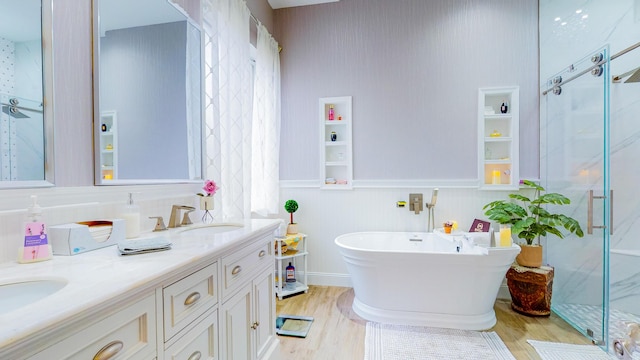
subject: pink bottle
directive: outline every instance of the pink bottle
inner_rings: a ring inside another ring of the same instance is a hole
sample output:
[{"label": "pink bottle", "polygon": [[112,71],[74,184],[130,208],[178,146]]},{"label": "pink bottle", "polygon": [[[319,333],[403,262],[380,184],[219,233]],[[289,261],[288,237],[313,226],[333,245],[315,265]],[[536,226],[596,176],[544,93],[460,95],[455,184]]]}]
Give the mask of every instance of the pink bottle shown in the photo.
[{"label": "pink bottle", "polygon": [[328,120],[334,120],[335,116],[334,111],[334,105],[329,105]]}]

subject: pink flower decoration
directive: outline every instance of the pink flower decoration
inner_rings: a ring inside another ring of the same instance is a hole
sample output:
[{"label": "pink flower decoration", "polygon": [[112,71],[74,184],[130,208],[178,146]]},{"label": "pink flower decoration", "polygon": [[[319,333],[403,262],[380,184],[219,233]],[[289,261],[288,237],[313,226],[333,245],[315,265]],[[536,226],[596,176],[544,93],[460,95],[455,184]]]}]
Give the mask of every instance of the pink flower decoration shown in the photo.
[{"label": "pink flower decoration", "polygon": [[214,181],[210,180],[206,180],[203,189],[206,193],[207,195],[205,196],[213,196],[219,188],[218,187]]}]

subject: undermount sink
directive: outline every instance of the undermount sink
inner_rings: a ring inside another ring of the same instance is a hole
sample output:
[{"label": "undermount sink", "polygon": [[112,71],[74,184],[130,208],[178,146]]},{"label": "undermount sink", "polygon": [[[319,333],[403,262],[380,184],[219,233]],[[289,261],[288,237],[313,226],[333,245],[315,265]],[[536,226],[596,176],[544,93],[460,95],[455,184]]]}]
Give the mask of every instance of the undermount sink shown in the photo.
[{"label": "undermount sink", "polygon": [[196,225],[186,229],[179,231],[179,233],[185,233],[187,232],[192,235],[202,235],[222,233],[240,229],[243,227],[243,224],[233,223],[217,223],[215,224],[208,224]]},{"label": "undermount sink", "polygon": [[15,280],[8,282],[0,282],[0,314],[8,313],[12,311],[40,300],[59,291],[67,285],[67,281],[63,279],[24,279],[20,280]]}]

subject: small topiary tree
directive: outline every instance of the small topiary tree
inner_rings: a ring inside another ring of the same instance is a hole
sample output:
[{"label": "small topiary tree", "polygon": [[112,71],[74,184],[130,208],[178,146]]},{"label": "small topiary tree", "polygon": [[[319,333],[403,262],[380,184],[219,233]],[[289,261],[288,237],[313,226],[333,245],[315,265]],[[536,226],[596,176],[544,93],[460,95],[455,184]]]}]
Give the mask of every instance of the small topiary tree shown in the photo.
[{"label": "small topiary tree", "polygon": [[297,211],[298,207],[298,203],[294,200],[287,200],[285,203],[284,207],[286,211],[290,214],[290,224],[294,224],[293,219],[293,213]]}]

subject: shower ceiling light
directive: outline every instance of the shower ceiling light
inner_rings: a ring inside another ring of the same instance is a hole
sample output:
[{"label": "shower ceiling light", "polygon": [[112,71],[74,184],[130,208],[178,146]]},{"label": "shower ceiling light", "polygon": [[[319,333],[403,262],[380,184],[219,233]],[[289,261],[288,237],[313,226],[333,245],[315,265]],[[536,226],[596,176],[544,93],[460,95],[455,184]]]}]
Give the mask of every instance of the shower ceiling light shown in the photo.
[{"label": "shower ceiling light", "polygon": [[578,14],[582,13],[583,10],[581,9],[577,9],[576,12],[576,14]]},{"label": "shower ceiling light", "polygon": [[554,20],[555,22],[556,20],[556,22],[561,20],[561,18],[560,17],[556,17]]}]

